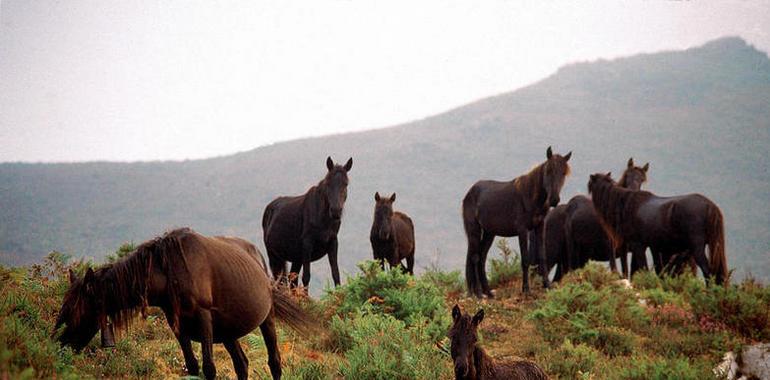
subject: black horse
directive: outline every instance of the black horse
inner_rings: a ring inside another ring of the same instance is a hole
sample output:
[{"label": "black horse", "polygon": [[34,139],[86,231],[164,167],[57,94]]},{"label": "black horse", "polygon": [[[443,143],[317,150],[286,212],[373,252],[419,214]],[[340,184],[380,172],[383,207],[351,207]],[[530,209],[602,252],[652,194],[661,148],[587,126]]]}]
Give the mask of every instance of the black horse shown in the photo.
[{"label": "black horse", "polygon": [[319,259],[328,254],[333,279],[335,286],[341,284],[337,259],[338,244],[337,235],[340,227],[344,204],[347,197],[348,173],[352,167],[352,157],[343,165],[336,165],[329,156],[325,162],[328,170],[325,177],[316,185],[312,187],[303,195],[290,197],[286,196],[275,199],[265,209],[262,222],[264,241],[273,275],[276,279],[286,276],[286,261],[292,262],[291,273],[295,274],[292,281],[296,284],[296,278],[302,266],[302,282],[307,290],[310,280],[310,263]]},{"label": "black horse", "polygon": [[[560,199],[559,194],[570,169],[567,163],[571,156],[571,151],[563,156],[553,153],[549,146],[546,153],[547,160],[534,168],[527,174],[518,177],[511,181],[503,182],[486,180],[475,183],[466,194],[462,204],[463,221],[468,243],[466,266],[466,281],[469,294],[479,297],[485,295],[494,297],[487,280],[485,264],[488,252],[496,236],[512,237],[518,235],[520,247],[523,276],[522,290],[529,293],[529,266],[535,259],[528,249],[529,231],[538,229],[549,208],[557,205]],[[545,255],[539,254],[538,265],[543,276],[544,287],[548,287],[548,280],[545,271]]]},{"label": "black horse", "polygon": [[[679,255],[680,262],[693,258],[707,280],[714,276],[718,285],[727,280],[728,272],[725,251],[723,217],[719,207],[703,195],[693,194],[669,197],[660,197],[646,191],[634,191],[618,186],[612,179],[610,173],[604,174],[597,173],[590,176],[588,186],[595,208],[602,219],[613,239],[618,242],[627,242],[649,247],[655,252],[670,256]],[[706,256],[705,249],[706,244],[709,248],[710,258]]]},{"label": "black horse", "polygon": [[413,274],[415,246],[414,224],[409,216],[399,211],[393,211],[393,203],[396,198],[395,192],[389,197],[381,197],[377,191],[375,195],[375,207],[373,223],[370,233],[370,238],[374,259],[379,261],[382,269],[387,261],[391,268],[402,265],[402,261],[407,260],[405,269],[407,273]]}]

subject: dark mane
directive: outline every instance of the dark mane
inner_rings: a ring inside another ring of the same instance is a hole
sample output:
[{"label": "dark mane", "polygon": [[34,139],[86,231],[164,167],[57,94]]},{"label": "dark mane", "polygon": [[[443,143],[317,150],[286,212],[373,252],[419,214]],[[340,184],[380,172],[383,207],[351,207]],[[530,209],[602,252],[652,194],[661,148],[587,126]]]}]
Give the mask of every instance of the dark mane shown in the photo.
[{"label": "dark mane", "polygon": [[519,193],[527,195],[535,204],[539,204],[545,201],[545,192],[543,188],[543,180],[546,162],[544,162],[531,169],[528,173],[515,178],[514,181],[514,186]]},{"label": "dark mane", "polygon": [[173,321],[168,321],[175,329],[178,324],[180,306],[178,302],[182,284],[189,284],[191,280],[180,241],[183,236],[194,233],[190,228],[180,228],[169,232],[139,245],[133,253],[118,261],[100,268],[98,272],[100,276],[102,285],[104,314],[110,317],[116,328],[125,330],[130,324],[133,318],[141,312],[145,314],[148,303],[148,286],[153,270],[157,269],[166,275],[168,287],[169,301],[174,312]]},{"label": "dark mane", "polygon": [[628,236],[633,234],[633,228],[632,224],[636,211],[640,205],[652,196],[652,193],[645,191],[635,191],[620,187],[609,177],[601,178],[596,183],[591,189],[591,196],[593,203],[602,223],[609,235],[615,247],[623,243],[624,236]]}]

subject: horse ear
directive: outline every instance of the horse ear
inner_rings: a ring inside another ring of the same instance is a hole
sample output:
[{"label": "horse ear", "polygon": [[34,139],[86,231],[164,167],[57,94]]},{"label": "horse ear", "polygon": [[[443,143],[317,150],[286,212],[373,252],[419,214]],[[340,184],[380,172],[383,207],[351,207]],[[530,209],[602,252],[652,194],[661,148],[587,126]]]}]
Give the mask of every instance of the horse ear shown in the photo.
[{"label": "horse ear", "polygon": [[461,314],[461,312],[460,308],[458,304],[455,304],[452,310],[452,316],[454,321],[456,321],[460,318]]},{"label": "horse ear", "polygon": [[92,268],[90,267],[89,267],[86,272],[84,278],[84,283],[91,281],[94,277],[94,272]]},{"label": "horse ear", "polygon": [[375,201],[379,201],[381,198],[378,192],[376,192],[374,197]]},{"label": "horse ear", "polygon": [[391,195],[390,200],[392,202],[394,202],[396,199],[396,194],[395,192]]},{"label": "horse ear", "polygon": [[649,163],[646,163],[642,168],[642,170],[646,173],[648,171],[649,167]]},{"label": "horse ear", "polygon": [[606,175],[607,178],[611,178],[611,172],[607,172]]},{"label": "horse ear", "polygon": [[569,159],[571,158],[572,153],[571,151],[569,152],[564,156],[565,162],[570,160]]},{"label": "horse ear", "polygon": [[69,278],[70,284],[73,284],[75,281],[76,283],[77,278],[76,274],[73,269],[70,268],[68,271],[69,273]]},{"label": "horse ear", "polygon": [[629,158],[628,163],[627,161],[627,166],[628,168],[632,168],[634,165],[633,158]]},{"label": "horse ear", "polygon": [[346,163],[344,167],[345,171],[348,172],[351,170],[353,162],[351,157]]},{"label": "horse ear", "polygon": [[326,166],[329,171],[330,171],[333,169],[334,165],[334,163],[331,157],[329,156],[328,155],[326,162]]},{"label": "horse ear", "polygon": [[550,145],[547,149],[546,154],[547,159],[551,159],[552,155],[553,155],[552,151],[552,147]]},{"label": "horse ear", "polygon": [[484,310],[482,309],[480,309],[472,319],[473,324],[476,326],[478,326],[484,318]]}]

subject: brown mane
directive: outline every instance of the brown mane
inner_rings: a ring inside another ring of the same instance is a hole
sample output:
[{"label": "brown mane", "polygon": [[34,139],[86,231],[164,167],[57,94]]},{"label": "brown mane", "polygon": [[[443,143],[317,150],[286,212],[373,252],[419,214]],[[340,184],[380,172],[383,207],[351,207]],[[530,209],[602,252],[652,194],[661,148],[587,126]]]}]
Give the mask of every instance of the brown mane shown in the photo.
[{"label": "brown mane", "polygon": [[619,187],[610,177],[606,176],[597,180],[591,191],[591,197],[596,210],[600,217],[600,221],[607,232],[615,248],[619,247],[624,242],[624,236],[628,236],[633,234],[633,217],[640,205],[653,195],[646,191],[635,191]]},{"label": "brown mane", "polygon": [[169,232],[139,245],[134,252],[122,259],[112,264],[108,264],[97,271],[101,280],[103,296],[103,315],[108,315],[116,328],[124,330],[128,328],[133,318],[140,313],[145,314],[148,303],[148,283],[155,265],[167,278],[169,301],[174,312],[173,320],[168,323],[177,328],[180,311],[179,299],[178,295],[181,290],[181,284],[189,284],[192,280],[189,273],[181,246],[180,239],[187,234],[194,233],[188,228],[180,228]]},{"label": "brown mane", "polygon": [[[538,200],[545,196],[543,185],[546,167],[549,163],[549,161],[545,161],[531,169],[529,172],[514,179],[514,186],[517,191],[523,194],[527,194],[534,203],[539,204]],[[569,164],[564,163],[565,167],[565,175],[569,175],[571,170]]]}]

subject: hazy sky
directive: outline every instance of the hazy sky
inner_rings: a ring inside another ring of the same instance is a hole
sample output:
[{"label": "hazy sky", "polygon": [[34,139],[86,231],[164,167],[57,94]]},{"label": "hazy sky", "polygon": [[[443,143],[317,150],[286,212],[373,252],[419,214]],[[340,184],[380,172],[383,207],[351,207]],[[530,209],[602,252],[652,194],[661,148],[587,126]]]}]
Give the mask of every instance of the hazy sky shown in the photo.
[{"label": "hazy sky", "polygon": [[477,99],[515,89],[547,76],[566,63],[696,46],[723,35],[739,35],[764,52],[770,50],[770,1],[566,1],[497,2],[411,1],[196,2],[186,1],[67,1],[0,0],[0,161],[144,160],[198,158],[227,154],[293,138],[382,127],[428,116]]}]

